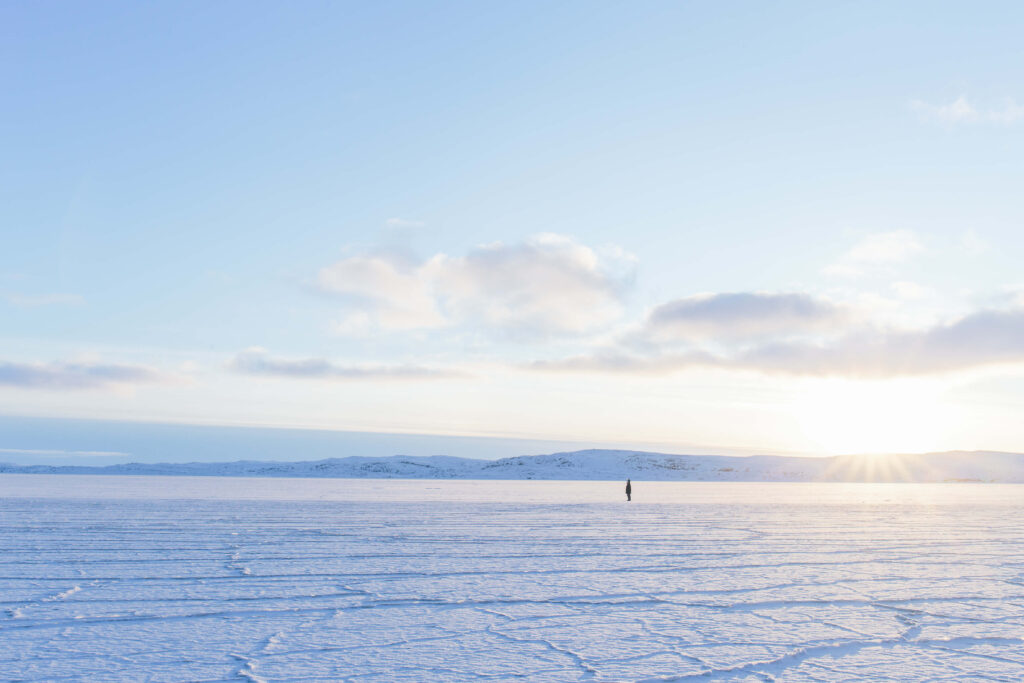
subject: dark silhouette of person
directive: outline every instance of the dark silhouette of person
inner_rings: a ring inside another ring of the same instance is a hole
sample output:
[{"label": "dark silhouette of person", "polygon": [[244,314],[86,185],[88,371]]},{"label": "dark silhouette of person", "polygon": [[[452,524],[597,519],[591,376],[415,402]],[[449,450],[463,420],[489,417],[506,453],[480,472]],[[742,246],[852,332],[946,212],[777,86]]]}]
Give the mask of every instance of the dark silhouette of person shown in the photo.
[{"label": "dark silhouette of person", "polygon": [[631,482],[628,478],[625,489],[625,492],[627,497],[627,501],[631,501],[631,490],[632,492]]}]

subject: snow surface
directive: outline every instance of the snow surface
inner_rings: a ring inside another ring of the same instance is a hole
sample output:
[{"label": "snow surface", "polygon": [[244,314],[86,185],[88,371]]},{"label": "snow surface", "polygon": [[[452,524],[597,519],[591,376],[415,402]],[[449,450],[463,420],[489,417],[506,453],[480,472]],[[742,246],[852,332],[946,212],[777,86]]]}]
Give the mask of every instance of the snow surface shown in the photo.
[{"label": "snow surface", "polygon": [[349,457],[297,462],[239,461],[148,464],[144,463],[119,464],[107,466],[0,465],[0,473],[48,474],[89,474],[217,476],[362,478],[602,480],[633,479],[649,481],[836,481],[944,482],[951,481],[1024,482],[1024,454],[992,452],[955,452],[924,454],[864,455],[823,457],[682,455],[633,451],[591,449],[581,451],[485,460],[446,456]]},{"label": "snow surface", "polygon": [[1024,485],[635,483],[633,504],[624,503],[621,482],[415,481],[0,475],[0,680],[205,681],[434,681],[937,680],[1021,680],[1024,676]]}]

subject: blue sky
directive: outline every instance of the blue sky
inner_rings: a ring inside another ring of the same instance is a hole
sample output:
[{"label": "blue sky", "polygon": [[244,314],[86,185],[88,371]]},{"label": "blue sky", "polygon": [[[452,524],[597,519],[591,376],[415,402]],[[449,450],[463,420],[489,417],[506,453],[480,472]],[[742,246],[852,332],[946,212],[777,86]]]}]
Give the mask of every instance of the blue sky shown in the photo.
[{"label": "blue sky", "polygon": [[0,8],[3,145],[0,233],[0,415],[268,426],[802,452],[992,448],[1024,451],[1024,432],[1013,423],[1024,396],[1024,279],[1019,274],[1024,113],[1024,8],[1014,3],[736,3],[218,3],[3,4]]}]

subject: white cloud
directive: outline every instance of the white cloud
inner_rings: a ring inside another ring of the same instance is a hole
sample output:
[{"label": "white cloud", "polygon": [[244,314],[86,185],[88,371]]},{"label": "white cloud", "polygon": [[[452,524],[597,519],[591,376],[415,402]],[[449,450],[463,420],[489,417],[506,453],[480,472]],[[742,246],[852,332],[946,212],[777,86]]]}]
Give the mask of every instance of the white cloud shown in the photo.
[{"label": "white cloud", "polygon": [[343,380],[420,379],[448,378],[463,375],[463,373],[414,365],[390,365],[338,364],[322,358],[288,359],[273,356],[265,349],[258,347],[252,347],[237,354],[228,364],[229,369],[247,374],[308,379]]},{"label": "white cloud", "polygon": [[966,96],[962,95],[950,103],[936,105],[917,100],[912,102],[912,106],[923,118],[941,123],[948,126],[963,124],[995,124],[1008,125],[1024,119],[1024,105],[1020,105],[1011,99],[1006,99],[1000,107],[978,108],[968,100]]},{"label": "white cloud", "polygon": [[1024,362],[1024,309],[999,311],[989,310],[975,312],[950,323],[912,331],[868,331],[852,334],[833,342],[822,344],[773,344],[755,349],[735,360],[739,364],[762,370],[799,374],[880,377],[941,373],[994,364]]},{"label": "white cloud", "polygon": [[153,368],[135,365],[81,362],[25,363],[0,361],[0,385],[34,389],[102,389],[124,387],[138,384],[168,382],[171,378]]},{"label": "white cloud", "polygon": [[851,250],[848,255],[849,260],[860,263],[884,263],[903,262],[910,256],[924,248],[912,232],[904,230],[886,233],[881,233],[868,236]]},{"label": "white cloud", "polygon": [[989,250],[989,244],[974,230],[969,228],[961,237],[960,243],[962,248],[969,253],[975,255],[979,255]]},{"label": "white cloud", "polygon": [[978,112],[968,101],[965,96],[960,96],[950,104],[940,105],[934,105],[916,100],[911,104],[923,115],[947,123],[956,123],[977,120]]},{"label": "white cloud", "polygon": [[113,451],[89,451],[45,449],[0,448],[0,453],[5,455],[9,454],[35,456],[60,456],[83,457],[129,457],[133,454],[127,452]]},{"label": "white cloud", "polygon": [[890,232],[872,234],[865,237],[842,256],[839,260],[823,269],[826,275],[849,277],[862,275],[869,271],[892,266],[908,261],[911,257],[924,250],[924,246],[913,232],[906,230],[899,230]]},{"label": "white cloud", "polygon": [[426,223],[423,221],[406,219],[397,217],[393,217],[385,220],[384,223],[386,227],[394,229],[408,229],[421,228],[426,226]]},{"label": "white cloud", "polygon": [[649,314],[639,337],[645,341],[656,343],[708,341],[722,343],[769,337],[786,337],[833,328],[847,316],[845,311],[829,301],[800,293],[763,293],[740,292],[734,293],[705,294],[682,298],[658,306]]},{"label": "white cloud", "polygon": [[527,369],[546,372],[608,373],[638,375],[664,375],[692,367],[714,367],[721,364],[720,358],[711,353],[698,351],[675,353],[661,353],[644,355],[616,350],[608,350],[594,354],[576,356],[562,359],[536,361],[528,365]]},{"label": "white cloud", "polygon": [[517,244],[498,243],[479,246],[463,256],[436,255],[421,263],[393,253],[349,257],[321,270],[316,281],[321,290],[341,297],[347,303],[345,316],[335,327],[340,332],[364,333],[369,329],[406,330],[458,325],[481,329],[495,335],[538,338],[586,332],[612,321],[621,314],[620,296],[631,280],[635,265],[630,255],[612,250],[601,253],[561,235],[542,234]]},{"label": "white cloud", "polygon": [[347,314],[340,319],[331,324],[331,331],[336,335],[344,337],[366,337],[372,334],[375,326],[374,321],[370,314],[363,310],[357,310]]},{"label": "white cloud", "polygon": [[910,301],[922,300],[933,294],[932,290],[924,286],[914,282],[906,281],[898,281],[891,284],[891,288],[894,294],[901,300]]},{"label": "white cloud", "polygon": [[341,330],[358,324],[365,327],[365,317],[371,317],[375,325],[387,330],[402,330],[439,327],[446,322],[436,304],[433,284],[428,265],[419,264],[397,255],[384,253],[379,255],[355,256],[343,259],[321,270],[316,281],[321,290],[341,297],[348,305],[348,314],[341,324]]},{"label": "white cloud", "polygon": [[84,298],[77,294],[58,293],[31,295],[8,291],[6,292],[0,292],[0,296],[11,304],[20,307],[32,307],[54,305],[80,305],[84,303]]},{"label": "white cloud", "polygon": [[731,351],[712,353],[697,348],[680,352],[657,349],[647,353],[632,353],[616,349],[586,356],[533,363],[532,369],[547,371],[602,372],[642,374],[664,374],[695,366],[799,375],[876,378],[944,373],[989,365],[1024,362],[1024,307],[1000,310],[980,310],[951,322],[913,330],[897,330],[864,328],[833,337],[816,340],[768,340],[749,346],[734,347]]},{"label": "white cloud", "polygon": [[436,281],[451,315],[491,330],[515,335],[536,336],[581,333],[612,321],[620,314],[619,296],[624,280],[613,275],[596,252],[565,237],[544,234],[517,245],[494,244],[477,248],[460,258],[436,257],[434,261]]}]

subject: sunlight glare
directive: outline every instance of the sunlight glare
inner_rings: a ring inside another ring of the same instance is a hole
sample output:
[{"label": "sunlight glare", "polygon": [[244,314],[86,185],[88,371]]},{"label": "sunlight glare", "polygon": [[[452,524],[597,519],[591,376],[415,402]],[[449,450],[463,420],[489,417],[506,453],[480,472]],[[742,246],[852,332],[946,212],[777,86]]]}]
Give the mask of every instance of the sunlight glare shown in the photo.
[{"label": "sunlight glare", "polygon": [[797,411],[804,435],[813,448],[832,454],[871,453],[920,453],[939,449],[950,417],[949,408],[941,402],[942,388],[933,380],[856,381],[829,379],[809,381],[798,402]]}]

